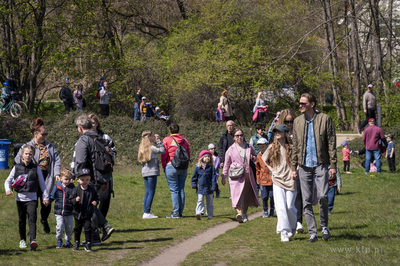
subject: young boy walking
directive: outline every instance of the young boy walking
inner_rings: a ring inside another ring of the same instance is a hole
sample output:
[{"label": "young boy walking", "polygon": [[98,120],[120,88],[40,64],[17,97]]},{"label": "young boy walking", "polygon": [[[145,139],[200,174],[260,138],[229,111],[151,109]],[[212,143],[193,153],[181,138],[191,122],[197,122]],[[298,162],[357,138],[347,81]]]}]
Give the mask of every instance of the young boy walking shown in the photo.
[{"label": "young boy walking", "polygon": [[66,241],[65,248],[72,248],[71,240],[72,242],[73,222],[73,218],[72,214],[73,210],[73,207],[69,200],[69,197],[75,187],[73,183],[71,183],[72,174],[70,169],[65,168],[60,171],[60,177],[61,181],[57,182],[53,189],[50,198],[50,202],[55,201],[54,207],[54,211],[56,218],[57,225],[56,228],[56,232],[57,244],[56,248],[63,248],[63,233],[65,228],[65,237]]},{"label": "young boy walking", "polygon": [[79,184],[72,192],[69,198],[70,201],[73,206],[73,215],[75,219],[74,235],[75,241],[73,248],[74,251],[79,250],[80,241],[80,237],[83,227],[84,229],[86,243],[84,249],[88,252],[92,252],[91,245],[91,220],[93,215],[94,209],[98,202],[98,197],[97,193],[95,189],[89,185],[91,177],[91,173],[89,169],[83,168],[78,171],[77,178]]},{"label": "young boy walking", "polygon": [[[263,218],[270,217],[274,217],[274,202],[272,185],[273,185],[272,181],[271,172],[270,170],[262,159],[262,156],[268,147],[268,140],[264,138],[260,138],[257,142],[257,145],[260,151],[261,152],[257,155],[256,162],[256,176],[257,182],[261,187],[261,196],[263,204],[263,208],[264,212],[263,214]],[[270,203],[269,214],[268,212],[268,199],[270,199]]]}]

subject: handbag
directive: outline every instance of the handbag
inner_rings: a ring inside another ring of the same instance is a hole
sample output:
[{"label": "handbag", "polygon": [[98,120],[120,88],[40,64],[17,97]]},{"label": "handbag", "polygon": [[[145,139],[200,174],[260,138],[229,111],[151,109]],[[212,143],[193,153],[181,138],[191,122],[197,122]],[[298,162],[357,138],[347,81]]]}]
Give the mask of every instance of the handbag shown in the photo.
[{"label": "handbag", "polygon": [[[239,179],[243,177],[244,177],[245,173],[245,168],[244,164],[246,163],[246,153],[247,151],[245,150],[244,160],[243,161],[243,165],[239,165],[235,163],[232,164],[229,170],[229,177],[232,179]],[[237,144],[232,144],[235,145]]]}]

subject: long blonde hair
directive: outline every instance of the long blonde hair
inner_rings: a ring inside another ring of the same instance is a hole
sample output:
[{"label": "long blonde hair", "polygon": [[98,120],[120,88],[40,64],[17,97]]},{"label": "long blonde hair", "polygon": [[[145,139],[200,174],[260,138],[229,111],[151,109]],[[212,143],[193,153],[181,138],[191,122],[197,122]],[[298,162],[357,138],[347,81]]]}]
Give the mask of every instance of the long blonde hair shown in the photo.
[{"label": "long blonde hair", "polygon": [[262,92],[258,92],[256,100],[260,99],[262,94],[264,93]]},{"label": "long blonde hair", "polygon": [[149,138],[153,133],[153,132],[149,130],[145,130],[142,134],[142,138],[141,142],[139,146],[138,156],[138,160],[140,163],[144,163],[150,161],[151,159],[151,143]]},{"label": "long blonde hair", "polygon": [[[271,167],[274,167],[278,165],[280,161],[280,155],[281,157],[280,149],[280,145],[281,145],[275,134],[275,137],[271,146],[270,151],[269,149],[267,160],[266,158],[267,163],[271,165]],[[291,166],[292,145],[292,141],[288,133],[285,133],[285,142],[284,147],[286,151],[286,161],[289,166]]]}]

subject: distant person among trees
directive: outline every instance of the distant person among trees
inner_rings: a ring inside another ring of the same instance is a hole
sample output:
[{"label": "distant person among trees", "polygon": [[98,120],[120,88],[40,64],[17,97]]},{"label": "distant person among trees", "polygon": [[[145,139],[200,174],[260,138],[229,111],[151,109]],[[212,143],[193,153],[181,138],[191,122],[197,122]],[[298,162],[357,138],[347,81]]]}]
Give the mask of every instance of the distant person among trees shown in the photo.
[{"label": "distant person among trees", "polygon": [[218,106],[215,114],[216,120],[217,122],[224,121],[225,121],[225,118],[224,113],[222,109],[222,104],[220,103],[218,103]]},{"label": "distant person among trees", "polygon": [[226,88],[222,93],[221,97],[220,98],[220,102],[222,105],[222,111],[224,112],[225,120],[227,121],[231,120],[233,121],[235,119],[231,103],[227,96],[228,95],[228,91]]},{"label": "distant person among trees", "polygon": [[8,79],[5,81],[9,84],[11,92],[15,95],[13,95],[15,101],[21,101],[22,99],[22,92],[18,86],[15,80],[15,76],[14,74],[10,74]]},{"label": "distant person among trees", "polygon": [[65,81],[65,86],[63,86],[60,92],[59,97],[63,102],[65,107],[65,112],[69,111],[70,110],[74,110],[74,98],[71,90],[69,87],[69,83],[70,85],[68,78],[66,78]]},{"label": "distant person among trees", "polygon": [[151,208],[155,193],[157,184],[157,178],[160,174],[159,163],[158,158],[158,154],[165,154],[165,149],[162,143],[158,134],[154,134],[151,130],[145,130],[142,134],[142,139],[139,146],[138,156],[138,160],[142,166],[142,174],[144,181],[145,186],[144,205],[144,212],[142,218],[145,219],[159,218],[152,213],[151,212]]},{"label": "distant person among trees", "polygon": [[173,211],[170,215],[165,218],[181,218],[184,209],[185,203],[185,194],[184,189],[187,176],[187,167],[177,168],[172,164],[175,156],[175,152],[179,146],[183,146],[187,153],[190,160],[190,149],[188,141],[179,133],[179,125],[174,123],[170,125],[169,130],[171,135],[163,139],[163,144],[167,153],[161,155],[162,165],[163,166],[167,181],[171,194]]},{"label": "distant person among trees", "polygon": [[82,89],[83,91],[83,86],[80,82],[77,87],[73,94],[74,99],[78,110],[81,111],[83,111],[83,96]]},{"label": "distant person among trees", "polygon": [[367,91],[364,93],[363,98],[363,110],[366,115],[366,118],[358,128],[358,132],[360,135],[363,130],[363,128],[367,125],[370,118],[374,118],[375,121],[376,119],[377,105],[377,100],[375,95],[372,91],[373,89],[373,85],[369,83]]},{"label": "distant person among trees", "polygon": [[366,149],[365,157],[366,155],[365,172],[366,173],[370,172],[370,164],[374,159],[376,162],[377,172],[381,172],[381,146],[387,147],[386,139],[381,128],[377,127],[375,124],[375,119],[371,117],[368,121],[369,126],[364,132],[362,137],[363,143]]},{"label": "distant person among trees", "polygon": [[4,82],[1,91],[1,98],[3,99],[4,103],[4,105],[0,107],[5,108],[10,101],[11,101],[11,96],[12,98],[10,87],[8,82]]},{"label": "distant person among trees", "polygon": [[140,120],[141,116],[140,118],[141,113],[140,111],[140,107],[142,100],[143,97],[141,93],[141,88],[138,88],[138,89],[135,95],[134,113],[134,120]]},{"label": "distant person among trees", "polygon": [[235,143],[228,148],[225,155],[225,159],[222,176],[222,185],[226,185],[226,178],[229,177],[229,183],[231,194],[232,206],[237,212],[236,218],[239,223],[246,222],[248,221],[247,211],[249,207],[256,207],[260,206],[258,199],[258,192],[253,172],[250,167],[250,161],[255,162],[256,160],[256,153],[253,147],[244,142],[244,132],[240,129],[235,129],[233,132]]},{"label": "distant person among trees", "polygon": [[[35,148],[34,155],[33,159],[40,169],[42,173],[46,188],[49,193],[53,190],[56,178],[59,181],[61,165],[61,160],[59,155],[54,145],[50,142],[46,140],[48,134],[47,129],[42,118],[37,118],[34,122],[31,131],[33,138],[25,145],[30,145]],[[50,233],[50,227],[48,222],[48,218],[51,212],[51,204],[43,204],[44,197],[40,189],[37,194],[40,199],[41,211],[40,209],[41,217],[40,221],[43,226],[43,231],[46,233]],[[15,161],[17,164],[20,160],[22,155],[22,147],[15,158]]]},{"label": "distant person among trees", "polygon": [[101,114],[103,118],[109,116],[110,109],[109,108],[109,97],[111,96],[111,92],[108,87],[108,82],[104,82],[102,87],[99,92],[100,94],[100,104]]},{"label": "distant person among trees", "polygon": [[148,108],[146,100],[146,97],[142,97],[142,100],[140,104],[140,112],[141,116],[140,121],[144,122],[147,118],[147,114]]},{"label": "distant person among trees", "polygon": [[264,124],[264,128],[265,127],[267,120],[266,114],[268,106],[269,105],[266,105],[264,100],[264,96],[263,92],[258,92],[258,93],[255,105],[254,104],[253,111],[254,115],[253,116],[253,121],[257,122],[261,122]]}]

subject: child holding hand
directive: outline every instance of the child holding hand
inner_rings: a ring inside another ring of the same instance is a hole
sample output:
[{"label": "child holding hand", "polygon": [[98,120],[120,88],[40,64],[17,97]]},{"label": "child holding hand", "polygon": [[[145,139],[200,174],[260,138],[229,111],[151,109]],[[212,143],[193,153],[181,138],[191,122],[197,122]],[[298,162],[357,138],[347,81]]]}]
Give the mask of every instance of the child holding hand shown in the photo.
[{"label": "child holding hand", "polygon": [[83,168],[78,170],[77,178],[79,185],[74,189],[70,195],[69,200],[73,206],[73,215],[75,219],[74,235],[75,241],[73,248],[74,251],[79,250],[80,241],[80,237],[83,227],[84,229],[86,243],[84,249],[88,252],[92,252],[91,245],[91,233],[92,235],[91,221],[94,211],[94,206],[96,206],[98,202],[98,195],[95,189],[89,185],[91,177],[91,173],[89,169]]},{"label": "child holding hand", "polygon": [[344,171],[345,172],[348,174],[351,174],[350,169],[350,156],[351,152],[349,148],[349,142],[345,141],[342,144],[343,148],[342,151],[343,155]]},{"label": "child holding hand", "polygon": [[204,211],[204,198],[206,198],[207,211],[208,219],[212,219],[214,207],[213,206],[213,191],[216,191],[217,180],[215,172],[214,163],[211,152],[206,150],[202,150],[199,155],[199,159],[192,177],[191,185],[194,190],[195,188],[198,195],[198,200],[196,208],[196,216],[197,220],[201,220],[201,216]]},{"label": "child holding hand", "polygon": [[49,203],[49,199],[42,173],[39,166],[32,160],[35,153],[35,148],[29,144],[22,147],[22,153],[20,162],[15,165],[9,175],[4,184],[7,197],[13,194],[12,187],[17,193],[16,197],[19,221],[20,248],[27,248],[26,241],[26,219],[28,215],[28,221],[30,241],[30,250],[35,251],[38,246],[36,242],[36,233],[37,211],[38,202],[37,195],[37,191],[40,189],[43,193],[43,204],[48,207]]}]

